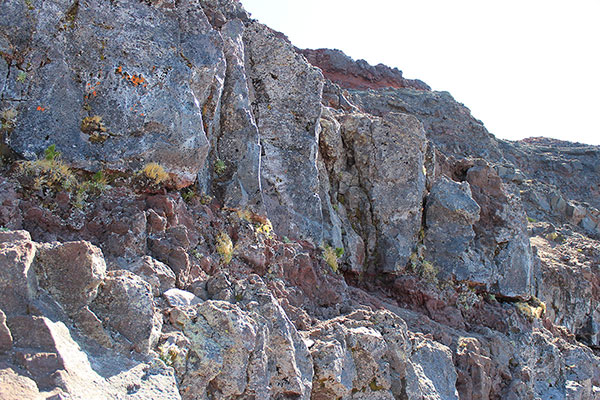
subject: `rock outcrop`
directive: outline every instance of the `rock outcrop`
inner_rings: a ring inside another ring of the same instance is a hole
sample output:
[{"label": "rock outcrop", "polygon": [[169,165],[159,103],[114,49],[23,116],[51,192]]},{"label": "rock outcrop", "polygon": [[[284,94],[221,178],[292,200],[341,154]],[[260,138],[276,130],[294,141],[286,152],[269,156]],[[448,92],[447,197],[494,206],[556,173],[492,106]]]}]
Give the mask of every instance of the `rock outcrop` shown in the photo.
[{"label": "rock outcrop", "polygon": [[497,139],[448,93],[432,91],[424,82],[404,78],[399,70],[350,59],[338,50],[298,50],[285,36],[253,20],[236,0],[136,1],[9,1],[0,2],[0,156],[0,397],[8,399],[510,399],[600,399],[600,183],[599,148],[538,138],[513,143]]}]

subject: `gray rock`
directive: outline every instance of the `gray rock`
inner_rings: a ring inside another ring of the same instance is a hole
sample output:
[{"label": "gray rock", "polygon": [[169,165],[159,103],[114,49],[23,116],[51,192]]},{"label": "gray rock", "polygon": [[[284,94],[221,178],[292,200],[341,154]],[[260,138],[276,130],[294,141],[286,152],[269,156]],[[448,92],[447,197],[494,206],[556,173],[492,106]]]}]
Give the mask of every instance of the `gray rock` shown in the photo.
[{"label": "gray rock", "polygon": [[[83,343],[77,341],[77,336],[63,322],[51,320],[45,317],[21,316],[12,318],[9,322],[15,337],[15,346],[27,349],[20,364],[43,390],[60,392],[65,398],[84,399],[94,398],[111,399],[123,399],[125,394],[128,399],[139,399],[152,398],[168,400],[180,399],[172,369],[157,360],[145,362],[136,361],[132,357],[98,352],[86,352]],[[4,383],[0,388],[0,394],[4,387]],[[19,387],[14,384],[13,389]]]},{"label": "gray rock", "polygon": [[117,271],[110,271],[100,288],[98,295],[90,306],[90,310],[96,314],[102,322],[103,326],[114,340],[122,344],[126,350],[132,348],[141,353],[146,354],[154,347],[158,340],[162,324],[162,317],[155,312],[152,290],[149,284],[129,271],[119,270]]},{"label": "gray rock", "polygon": [[192,306],[198,304],[203,301],[192,293],[176,288],[173,288],[166,291],[163,295],[167,302],[171,307],[185,307]]},{"label": "gray rock", "polygon": [[[235,292],[235,304],[220,300],[208,300],[195,306],[171,310],[171,318],[176,326],[180,326],[188,340],[175,340],[170,344],[166,340],[162,346],[167,349],[171,346],[177,354],[186,354],[185,365],[179,363],[179,357],[175,357],[174,364],[180,374],[182,398],[204,398],[218,395],[249,397],[260,399],[278,398],[289,396],[301,399],[310,399],[313,372],[312,360],[304,342],[279,304],[258,276],[252,276],[247,279],[230,284],[227,292]],[[223,297],[221,291],[210,290],[213,296]],[[215,290],[217,284],[209,284]]]},{"label": "gray rock", "polygon": [[166,291],[174,287],[175,287],[176,277],[173,271],[165,264],[149,256],[145,256],[138,259],[127,269],[141,277],[151,285],[153,294],[156,297],[160,296]]},{"label": "gray rock", "polygon": [[457,183],[442,176],[433,186],[427,198],[425,213],[426,227],[424,243],[426,248],[425,257],[430,262],[444,274],[450,274],[461,280],[481,280],[480,274],[476,270],[477,266],[470,260],[468,252],[472,246],[475,235],[473,224],[479,220],[480,207],[472,197],[470,187],[467,182]]},{"label": "gray rock", "polygon": [[46,396],[41,395],[35,381],[28,377],[16,371],[12,368],[2,365],[0,368],[0,398],[10,400],[18,400],[22,399],[39,400],[46,399]]},{"label": "gray rock", "polygon": [[39,246],[36,255],[34,266],[39,282],[40,287],[48,291],[69,314],[73,314],[90,304],[97,295],[98,287],[102,282],[106,273],[106,265],[101,250],[90,243],[85,241],[57,244],[44,244]]},{"label": "gray rock", "polygon": [[262,198],[260,174],[261,156],[261,149],[258,130],[251,107],[249,96],[248,80],[245,67],[245,45],[243,40],[244,26],[240,20],[233,20],[224,24],[221,29],[224,43],[224,49],[227,66],[220,111],[220,129],[213,141],[213,164],[211,168],[217,191],[222,191],[225,206],[242,208],[251,207],[255,212],[264,211]]},{"label": "gray rock", "polygon": [[316,243],[322,243],[322,219],[321,202],[318,195],[319,185],[316,163],[318,147],[318,130],[321,111],[321,98],[323,79],[321,72],[307,63],[301,55],[297,54],[291,44],[263,25],[253,22],[246,27],[244,38],[248,68],[246,72],[250,83],[250,99],[259,131],[263,154],[261,161],[262,187],[265,207],[277,233],[293,238],[310,238]]},{"label": "gray rock", "polygon": [[421,222],[422,204],[425,188],[425,177],[423,169],[426,141],[421,124],[414,117],[403,114],[390,114],[383,118],[374,117],[364,114],[350,114],[341,116],[340,122],[345,145],[354,164],[347,175],[341,173],[339,191],[350,220],[354,225],[362,227],[360,234],[364,241],[368,256],[367,262],[376,263],[383,272],[394,272],[403,269],[416,244]]},{"label": "gray rock", "polygon": [[400,112],[410,114],[416,117],[423,125],[427,138],[433,142],[438,150],[447,156],[464,157],[481,157],[494,162],[503,161],[503,154],[495,137],[488,132],[483,123],[472,116],[469,109],[457,101],[447,92],[442,92],[402,88],[396,89],[386,88],[379,90],[350,90],[350,101],[364,112],[379,116],[392,112]]},{"label": "gray rock", "polygon": [[247,317],[237,306],[225,302],[209,300],[189,310],[189,316],[183,315],[184,319],[177,322],[182,324],[184,333],[191,343],[187,363],[187,374],[183,377],[180,389],[184,399],[207,398],[216,391],[226,397],[236,397],[242,395],[246,389],[248,376],[247,372],[250,362],[250,355],[257,344],[257,326],[255,322]]},{"label": "gray rock", "polygon": [[[0,13],[4,16],[1,28],[8,40],[0,42],[0,50],[10,59],[18,60],[18,66],[30,65],[25,82],[13,87],[3,87],[2,97],[8,107],[14,107],[18,113],[16,125],[9,138],[10,147],[30,160],[53,143],[65,160],[79,167],[95,171],[102,167],[136,172],[146,163],[157,162],[172,174],[176,187],[192,183],[203,166],[208,150],[206,130],[218,116],[211,113],[211,102],[218,103],[225,66],[221,36],[212,28],[197,1],[185,1],[173,8],[170,3],[124,2],[66,3],[58,0],[30,6],[16,0],[2,3]],[[19,70],[15,62],[9,69],[10,81],[14,83]],[[90,124],[90,118],[102,118]]]},{"label": "gray rock", "polygon": [[31,236],[29,232],[24,230],[19,230],[17,231],[0,231],[0,243],[3,243],[17,241],[31,241]]},{"label": "gray rock", "polygon": [[458,393],[456,389],[456,383],[457,375],[452,362],[452,354],[449,348],[439,343],[433,341],[425,340],[414,347],[407,367],[406,376],[406,394],[408,399],[454,399],[458,400]]}]

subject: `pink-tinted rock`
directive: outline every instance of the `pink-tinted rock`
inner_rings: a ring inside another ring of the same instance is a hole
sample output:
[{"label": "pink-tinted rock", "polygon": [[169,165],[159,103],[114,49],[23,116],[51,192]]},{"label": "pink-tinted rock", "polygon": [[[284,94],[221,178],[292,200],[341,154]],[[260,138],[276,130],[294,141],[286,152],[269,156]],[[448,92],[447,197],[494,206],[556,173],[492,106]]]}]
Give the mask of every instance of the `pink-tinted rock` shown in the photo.
[{"label": "pink-tinted rock", "polygon": [[[0,243],[0,305],[5,313],[9,316],[15,314],[23,314],[27,312],[28,304],[37,296],[37,281],[34,270],[32,266],[36,250],[35,243],[25,240],[16,241]],[[5,236],[22,237],[21,233],[16,233],[4,232]]]},{"label": "pink-tinted rock", "polygon": [[86,306],[96,297],[98,287],[105,277],[106,267],[102,252],[99,248],[85,241],[57,244],[45,244],[40,246],[36,255],[35,268],[40,282],[40,286],[49,292],[63,307],[69,313],[74,313]]},{"label": "pink-tinted rock", "polygon": [[12,348],[13,343],[13,339],[10,331],[6,323],[6,316],[0,308],[0,354],[4,353],[8,351]]},{"label": "pink-tinted rock", "polygon": [[132,348],[141,353],[148,353],[157,342],[162,324],[162,318],[155,311],[151,286],[141,278],[128,271],[119,270],[110,271],[100,288],[98,295],[89,307],[102,322],[104,327],[109,331],[118,332],[119,335],[113,335],[113,340],[122,342],[126,349]]},{"label": "pink-tinted rock", "polygon": [[363,60],[354,61],[340,50],[320,49],[315,50],[307,49],[303,49],[298,51],[305,56],[310,63],[320,68],[326,78],[338,84],[343,88],[360,89],[403,88],[412,88],[420,90],[430,90],[429,86],[420,80],[408,79],[404,78],[401,71],[396,68],[390,68],[382,64],[373,67]]}]

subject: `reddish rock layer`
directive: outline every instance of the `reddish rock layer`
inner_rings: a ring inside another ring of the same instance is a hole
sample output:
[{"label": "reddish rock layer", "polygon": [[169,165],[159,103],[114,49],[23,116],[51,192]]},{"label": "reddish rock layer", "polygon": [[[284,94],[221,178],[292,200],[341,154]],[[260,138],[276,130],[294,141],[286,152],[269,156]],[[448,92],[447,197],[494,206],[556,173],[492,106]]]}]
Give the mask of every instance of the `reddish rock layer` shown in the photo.
[{"label": "reddish rock layer", "polygon": [[323,49],[312,50],[312,49],[297,50],[305,56],[311,64],[320,68],[323,72],[324,76],[328,79],[344,88],[353,89],[379,89],[388,87],[395,88],[411,88],[419,90],[430,90],[430,86],[419,80],[405,79],[402,75],[402,71],[380,64],[372,66],[363,60],[355,61],[339,50]]}]

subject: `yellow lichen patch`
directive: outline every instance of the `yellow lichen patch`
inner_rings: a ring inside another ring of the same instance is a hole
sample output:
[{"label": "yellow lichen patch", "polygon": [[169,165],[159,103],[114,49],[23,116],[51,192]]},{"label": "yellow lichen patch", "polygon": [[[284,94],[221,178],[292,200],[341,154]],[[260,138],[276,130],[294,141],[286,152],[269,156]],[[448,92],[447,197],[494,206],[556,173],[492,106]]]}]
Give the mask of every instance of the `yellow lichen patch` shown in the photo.
[{"label": "yellow lichen patch", "polygon": [[154,162],[152,162],[145,165],[140,172],[140,173],[153,180],[155,184],[159,184],[163,182],[169,178],[169,176],[162,166]]},{"label": "yellow lichen patch", "polygon": [[525,302],[524,301],[520,301],[515,304],[520,313],[526,317],[530,320],[538,319],[542,318],[545,314],[546,310],[546,306],[544,302],[533,296],[529,301]]},{"label": "yellow lichen patch", "polygon": [[80,127],[81,131],[85,133],[90,134],[94,132],[106,132],[107,128],[105,127],[101,116],[95,115],[95,116],[83,118]]},{"label": "yellow lichen patch", "polygon": [[267,219],[265,223],[261,223],[257,225],[256,230],[256,232],[265,236],[270,237],[272,233],[273,229],[271,222]]},{"label": "yellow lichen patch", "polygon": [[273,228],[271,221],[266,217],[255,213],[247,209],[243,210],[238,210],[236,211],[238,218],[247,222],[253,224],[256,233],[266,236],[268,238],[272,238]]},{"label": "yellow lichen patch", "polygon": [[102,121],[102,117],[97,115],[89,117],[83,118],[80,126],[80,130],[90,136],[90,141],[93,143],[104,143],[108,138],[107,129]]},{"label": "yellow lichen patch", "polygon": [[224,232],[220,232],[216,238],[216,250],[219,254],[221,256],[222,260],[225,264],[229,264],[232,258],[233,252],[233,244],[228,234]]}]

